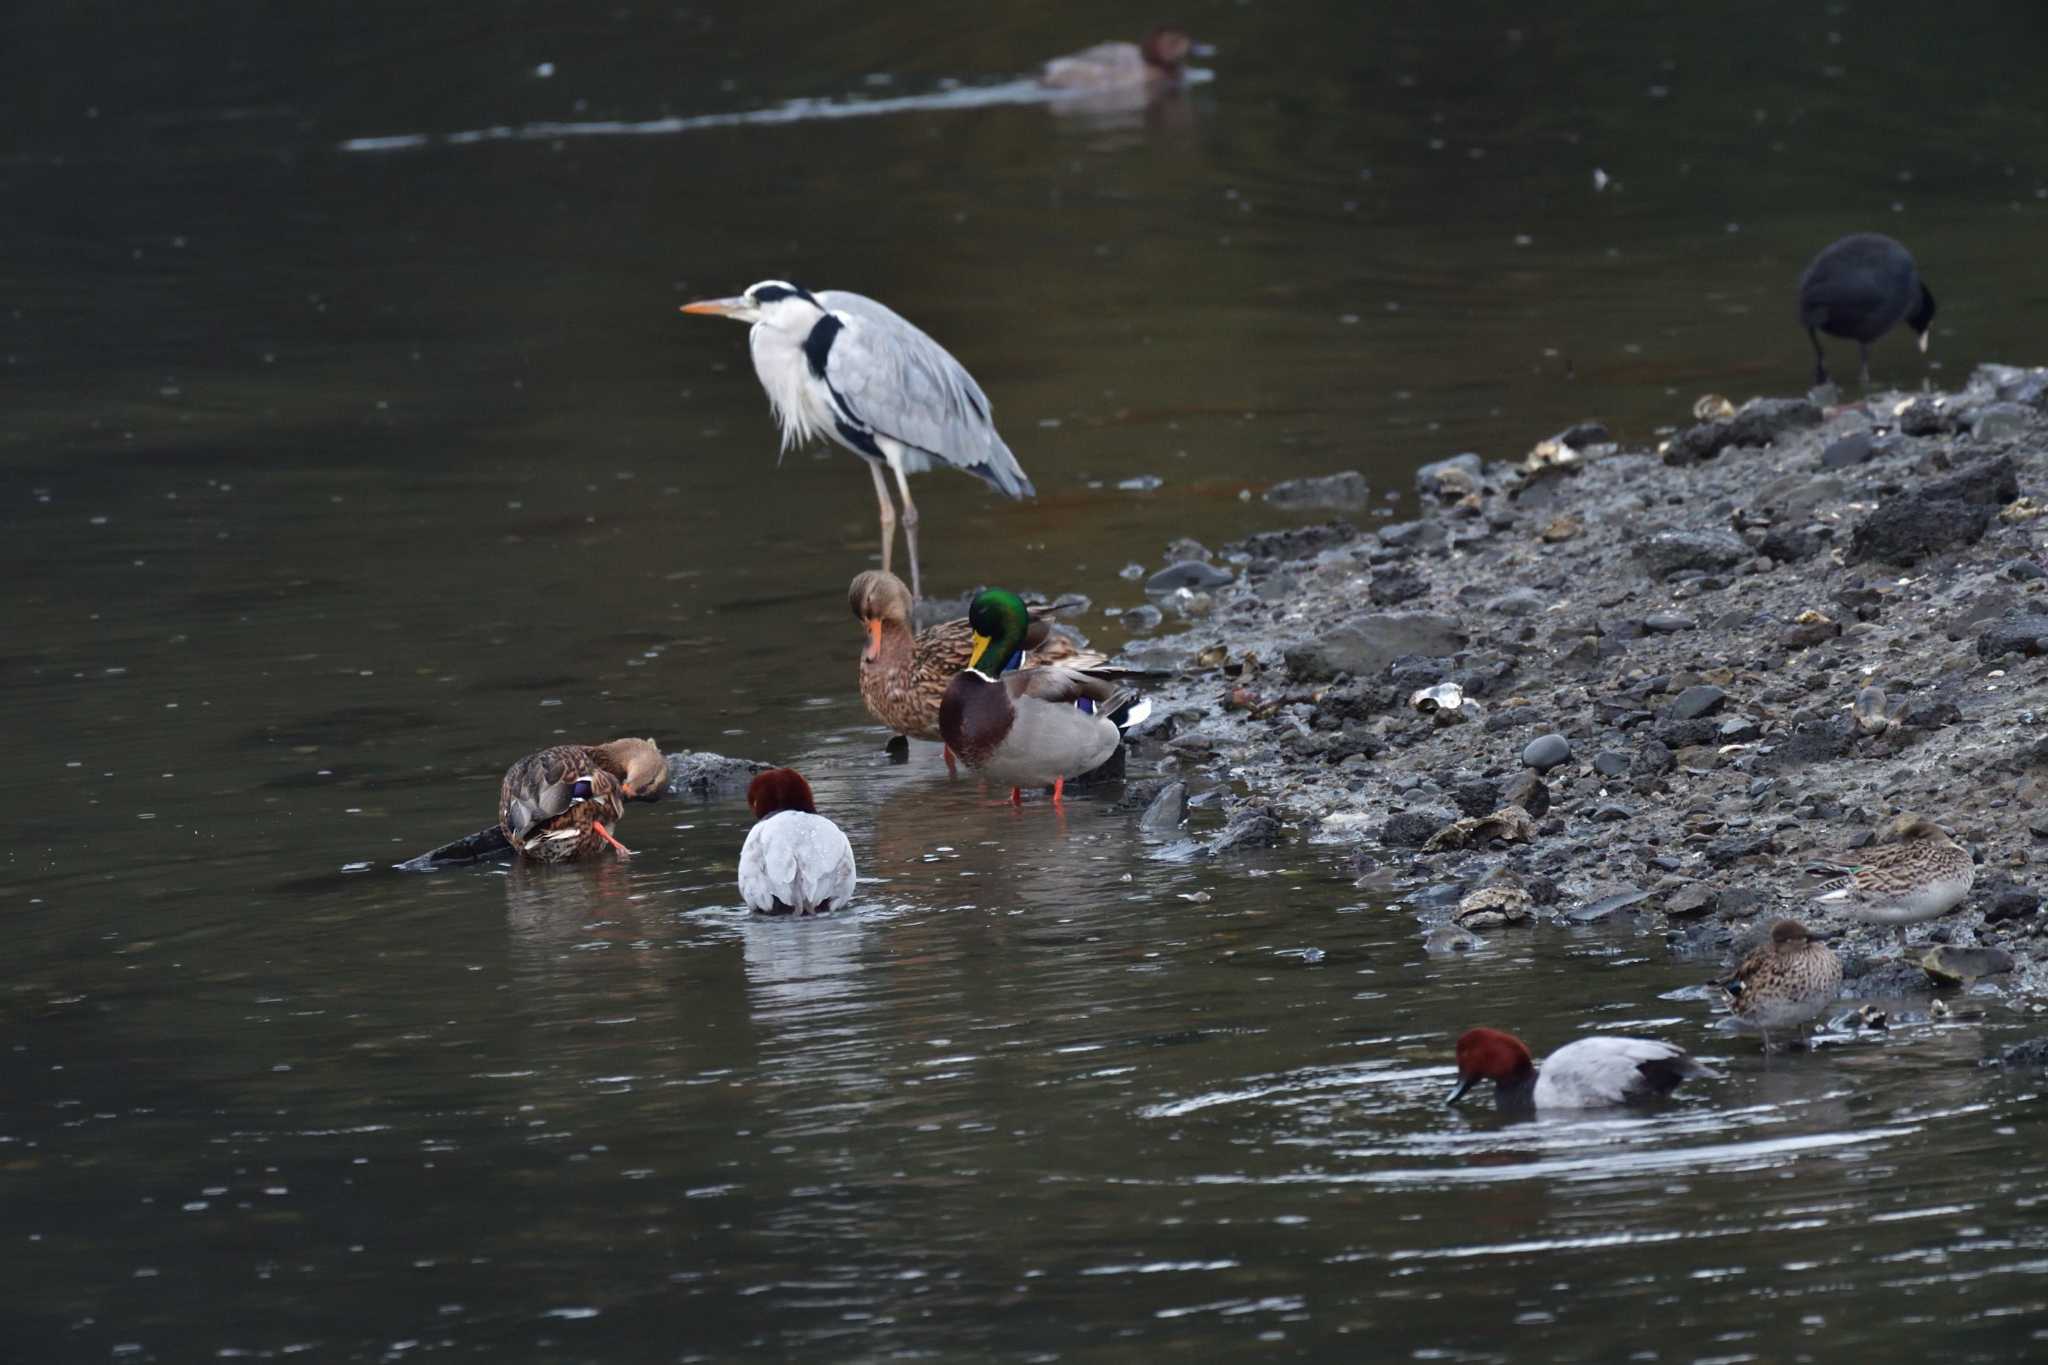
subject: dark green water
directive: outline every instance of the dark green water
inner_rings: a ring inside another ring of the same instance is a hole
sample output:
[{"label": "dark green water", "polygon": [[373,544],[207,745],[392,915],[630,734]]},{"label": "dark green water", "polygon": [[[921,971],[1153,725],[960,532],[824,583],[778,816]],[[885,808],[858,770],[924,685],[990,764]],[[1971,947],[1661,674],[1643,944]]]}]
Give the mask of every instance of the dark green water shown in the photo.
[{"label": "dark green water", "polygon": [[[2014,1007],[1766,1064],[1688,990],[1705,972],[1625,927],[1506,936],[1472,958],[1426,958],[1413,914],[1360,901],[1339,851],[1305,846],[1219,867],[1181,861],[1094,800],[1013,814],[946,780],[931,751],[889,768],[857,702],[845,582],[874,552],[868,479],[841,453],[782,461],[737,328],[677,316],[677,303],[774,275],[875,294],[922,323],[975,370],[1041,498],[1018,506],[944,473],[917,483],[934,590],[994,579],[1139,604],[1119,569],[1184,534],[1214,543],[1287,522],[1241,490],[1349,467],[1396,491],[1416,463],[1469,448],[1500,457],[1591,414],[1635,440],[1682,418],[1700,391],[1795,393],[1808,376],[1789,285],[1825,240],[1873,225],[1912,244],[1941,300],[1931,377],[2039,355],[2048,182],[2034,7],[1603,5],[1529,18],[1516,6],[1189,6],[1218,76],[1177,104],[1114,118],[1003,104],[628,136],[448,143],[442,135],[542,121],[702,119],[801,99],[930,95],[946,77],[984,86],[1156,16],[1061,2],[1010,13],[814,4],[693,9],[364,5],[297,16],[231,7],[20,6],[0,46],[13,115],[0,130],[0,521],[14,580],[0,654],[13,793],[0,881],[11,946],[0,1082],[0,1223],[9,1360],[657,1360],[709,1358],[2011,1360],[2039,1352],[2048,1320],[2043,1081],[1972,1065],[2028,1024]],[[546,741],[630,733],[802,766],[872,878],[857,911],[813,925],[753,923],[735,909],[739,804],[635,807],[630,865],[397,876],[386,865],[487,822],[505,763]],[[1661,1115],[1515,1125],[1442,1107],[1452,1037],[1478,1021],[1515,1027],[1542,1052],[1589,1028],[1672,1037],[1730,1072]],[[1879,377],[1918,380],[1922,362],[1897,336],[1878,348]],[[422,149],[348,152],[350,138],[423,135]]]}]

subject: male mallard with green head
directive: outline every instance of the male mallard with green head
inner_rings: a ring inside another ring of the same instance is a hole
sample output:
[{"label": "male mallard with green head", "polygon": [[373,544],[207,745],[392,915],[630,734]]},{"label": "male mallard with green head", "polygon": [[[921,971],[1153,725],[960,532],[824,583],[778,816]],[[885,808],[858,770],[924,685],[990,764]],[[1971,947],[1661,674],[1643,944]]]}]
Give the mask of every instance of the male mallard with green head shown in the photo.
[{"label": "male mallard with green head", "polygon": [[952,752],[991,781],[1012,787],[1012,802],[1021,802],[1021,787],[1052,787],[1055,806],[1062,803],[1064,781],[1097,768],[1115,752],[1126,728],[1149,715],[1150,703],[1109,674],[1068,665],[1040,665],[1001,675],[1003,664],[1022,649],[1031,621],[1024,603],[1012,592],[989,588],[974,599],[968,619],[972,634],[969,664],[948,683],[939,710],[939,731]]},{"label": "male mallard with green head", "polygon": [[[870,570],[857,575],[849,586],[849,605],[868,636],[859,665],[859,689],[869,713],[895,733],[933,742],[940,742],[939,709],[949,683],[971,660],[974,631],[966,617],[941,622],[913,635],[911,589],[891,572]],[[1024,645],[1030,663],[1062,663],[1078,668],[1103,664],[1104,656],[1080,650],[1069,638],[1051,632],[1049,618],[1060,608],[1058,603],[1028,608],[1029,622]]]},{"label": "male mallard with green head", "polygon": [[499,823],[510,845],[522,855],[543,862],[567,861],[592,855],[608,845],[623,855],[631,854],[609,831],[623,813],[624,800],[657,800],[668,785],[667,763],[658,746],[649,739],[623,738],[599,746],[558,745],[524,757],[509,768],[501,786]]}]

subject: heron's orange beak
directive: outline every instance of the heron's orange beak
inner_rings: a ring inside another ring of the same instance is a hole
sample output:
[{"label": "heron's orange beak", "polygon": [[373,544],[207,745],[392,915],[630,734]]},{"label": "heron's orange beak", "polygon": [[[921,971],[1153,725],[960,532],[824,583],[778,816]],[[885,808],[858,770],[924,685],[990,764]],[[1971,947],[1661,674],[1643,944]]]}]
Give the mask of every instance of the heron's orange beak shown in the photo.
[{"label": "heron's orange beak", "polygon": [[870,619],[865,622],[870,639],[862,652],[862,662],[872,662],[878,659],[881,646],[882,624],[881,619]]},{"label": "heron's orange beak", "polygon": [[742,296],[730,298],[697,301],[681,306],[680,311],[689,314],[736,317],[753,312],[753,306],[750,300]]}]

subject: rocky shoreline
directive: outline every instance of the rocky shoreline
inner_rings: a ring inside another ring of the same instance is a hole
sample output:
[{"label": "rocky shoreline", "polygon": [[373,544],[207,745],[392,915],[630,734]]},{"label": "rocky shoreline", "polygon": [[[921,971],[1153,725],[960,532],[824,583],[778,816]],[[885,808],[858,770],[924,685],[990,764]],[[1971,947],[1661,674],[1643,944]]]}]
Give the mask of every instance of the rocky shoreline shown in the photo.
[{"label": "rocky shoreline", "polygon": [[[1599,423],[1582,423],[1510,463],[1461,454],[1417,473],[1420,519],[1365,530],[1344,521],[1256,535],[1213,556],[1183,544],[1149,587],[1190,629],[1132,644],[1137,662],[1183,670],[1162,688],[1125,804],[1146,806],[1149,827],[1172,827],[1189,795],[1225,815],[1205,854],[1302,837],[1354,846],[1361,886],[1418,910],[1438,947],[1468,946],[1472,931],[1513,934],[1520,915],[1580,922],[1634,915],[1701,959],[1730,958],[1784,911],[1839,928],[1853,995],[1925,994],[1936,969],[1988,991],[2048,997],[2048,927],[2036,854],[2048,842],[2048,553],[2048,370],[1983,365],[1953,394],[1886,393],[1827,409],[1808,399],[1700,400],[1692,421],[1653,447],[1612,442]],[[1916,932],[1906,961],[1872,965],[1887,934],[1804,906],[1808,866],[1858,848],[1897,810],[1928,814],[1973,852],[1978,875],[1964,907]],[[1274,500],[1318,498],[1315,485],[1276,488]],[[1330,496],[1363,494],[1354,475],[1337,477]]]}]

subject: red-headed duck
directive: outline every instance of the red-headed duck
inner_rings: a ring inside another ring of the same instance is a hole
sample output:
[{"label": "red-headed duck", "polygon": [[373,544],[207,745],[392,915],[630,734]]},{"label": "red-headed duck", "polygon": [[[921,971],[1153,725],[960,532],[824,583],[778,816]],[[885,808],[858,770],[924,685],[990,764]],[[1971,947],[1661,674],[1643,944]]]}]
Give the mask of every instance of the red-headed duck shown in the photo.
[{"label": "red-headed duck", "polygon": [[856,885],[855,859],[846,836],[831,820],[817,814],[810,784],[793,769],[779,768],[759,773],[750,784],[747,801],[757,820],[743,844],[737,879],[744,901],[757,913],[808,915],[827,912],[848,902]]},{"label": "red-headed duck", "polygon": [[1466,1031],[1457,1042],[1458,1084],[1445,1103],[1454,1104],[1483,1079],[1496,1082],[1495,1099],[1500,1108],[1560,1109],[1602,1107],[1645,1102],[1668,1094],[1687,1078],[1719,1075],[1674,1045],[1656,1040],[1607,1036],[1586,1037],[1567,1044],[1548,1056],[1539,1071],[1526,1045],[1517,1036],[1483,1026]]}]

